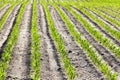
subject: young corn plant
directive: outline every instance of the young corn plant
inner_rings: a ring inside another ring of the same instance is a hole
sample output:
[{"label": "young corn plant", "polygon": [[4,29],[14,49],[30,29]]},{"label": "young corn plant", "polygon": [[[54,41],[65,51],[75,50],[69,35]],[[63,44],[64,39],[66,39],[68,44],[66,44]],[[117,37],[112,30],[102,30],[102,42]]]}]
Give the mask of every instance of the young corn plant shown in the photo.
[{"label": "young corn plant", "polygon": [[13,3],[9,10],[7,12],[3,17],[1,21],[0,22],[0,32],[1,30],[3,27],[3,26],[6,22],[9,16],[12,12],[12,11],[18,3]]},{"label": "young corn plant", "polygon": [[0,12],[1,10],[2,9],[9,4],[6,3],[2,5],[0,5]]},{"label": "young corn plant", "polygon": [[104,10],[103,11],[112,15],[115,17],[120,18],[119,14],[115,13],[115,12],[108,9],[104,7],[104,8],[99,7],[100,10]]},{"label": "young corn plant", "polygon": [[38,16],[37,11],[37,3],[38,2],[34,1],[33,8],[33,15],[32,19],[33,17],[32,22],[32,30],[31,28],[32,36],[32,45],[31,43],[32,47],[31,45],[32,51],[31,49],[32,55],[31,59],[32,57],[32,64],[31,64],[33,68],[33,72],[34,71],[31,76],[33,80],[39,80],[40,78],[40,73],[41,63],[40,59],[41,55],[40,49],[41,47],[40,34],[37,33],[39,32],[38,25],[38,20],[37,22],[38,19],[37,14]]},{"label": "young corn plant", "polygon": [[23,4],[20,10],[16,23],[14,26],[13,30],[11,34],[10,38],[9,38],[5,48],[4,47],[4,52],[2,56],[2,59],[0,61],[0,78],[1,80],[5,80],[5,78],[7,75],[7,69],[9,68],[9,64],[12,58],[12,54],[13,50],[18,38],[20,30],[21,20],[22,22],[22,17],[24,13],[26,6],[28,3],[28,2],[24,4]]},{"label": "young corn plant", "polygon": [[3,0],[0,0],[0,10],[4,7],[6,6],[4,5],[10,4],[6,1],[7,2],[3,2]]},{"label": "young corn plant", "polygon": [[108,20],[113,24],[117,25],[118,28],[120,25],[119,21],[116,20],[103,13],[97,9],[93,8],[87,8],[89,9],[100,15],[100,16],[106,18],[104,19]]},{"label": "young corn plant", "polygon": [[[118,73],[114,72],[116,73],[111,73],[112,69],[111,68],[108,64],[109,63],[107,63],[100,57],[99,56],[97,52],[91,44],[84,38],[83,38],[82,34],[76,31],[75,26],[73,23],[72,24],[70,20],[60,8],[56,6],[56,8],[59,13],[60,15],[61,13],[61,16],[64,21],[68,27],[69,30],[75,39],[79,44],[87,53],[88,55],[96,66],[99,67],[100,70],[106,75],[108,79],[115,80],[117,79]],[[71,10],[69,7],[66,9]]]},{"label": "young corn plant", "polygon": [[[113,52],[114,52],[117,57],[120,58],[120,53],[119,55],[120,51],[120,47],[118,46],[114,43],[108,38],[103,35],[99,30],[95,30],[97,29],[91,26],[93,25],[90,25],[87,21],[83,19],[81,15],[79,15],[76,11],[71,8],[73,10],[71,10],[73,14],[74,12],[74,14],[78,19],[81,23],[82,22],[85,27],[95,38],[97,40],[104,46],[106,47]],[[75,5],[74,4],[74,6],[75,6]]]},{"label": "young corn plant", "polygon": [[[82,11],[86,14],[93,20],[99,24],[105,31],[106,29],[106,33],[107,32],[117,39],[118,40],[120,40],[120,32],[112,28],[109,28],[111,27],[107,24],[106,24],[102,21],[93,15],[83,8],[80,10]],[[79,9],[80,9],[80,8],[79,7]]]},{"label": "young corn plant", "polygon": [[77,75],[76,71],[72,64],[71,65],[71,60],[69,59],[67,55],[68,53],[65,48],[65,43],[61,36],[58,32],[56,28],[55,27],[54,22],[51,15],[48,7],[46,3],[44,3],[44,7],[46,12],[46,15],[50,29],[52,36],[55,41],[58,51],[60,54],[62,58],[62,62],[64,62],[64,65],[67,73],[69,77],[69,80],[74,80]]},{"label": "young corn plant", "polygon": [[120,6],[119,8],[120,5],[114,5],[116,6],[112,6],[112,8],[108,8],[115,12],[119,14],[120,14],[119,10],[120,12]]}]

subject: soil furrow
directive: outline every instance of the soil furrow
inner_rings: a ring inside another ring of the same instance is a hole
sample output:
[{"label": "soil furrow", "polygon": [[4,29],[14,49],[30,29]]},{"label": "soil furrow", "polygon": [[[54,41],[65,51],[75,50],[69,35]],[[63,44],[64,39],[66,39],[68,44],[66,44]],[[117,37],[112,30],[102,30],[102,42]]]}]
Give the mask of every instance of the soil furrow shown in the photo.
[{"label": "soil furrow", "polygon": [[[0,49],[2,53],[2,48],[7,41],[8,38],[12,30],[16,20],[18,14],[21,7],[21,5],[17,5],[12,12],[8,18],[2,29],[0,33]],[[3,54],[0,54],[0,58],[1,56]]]},{"label": "soil furrow", "polygon": [[120,60],[117,59],[117,57],[115,57],[114,53],[113,53],[109,51],[104,47],[100,44],[99,43],[98,41],[94,39],[94,38],[84,27],[70,12],[65,8],[63,7],[61,7],[70,18],[72,22],[76,25],[77,30],[85,36],[85,37],[94,47],[103,58],[104,60],[108,62],[108,63],[115,71],[120,72]]},{"label": "soil furrow", "polygon": [[7,77],[8,76],[6,80],[30,80],[30,75],[29,77],[30,69],[30,53],[31,55],[30,50],[30,43],[31,45],[30,41],[31,37],[30,39],[30,34],[32,15],[32,6],[30,3],[27,7],[23,17],[22,23],[20,27],[20,31],[18,41],[16,44],[15,48],[14,46],[13,54],[13,58],[12,58],[8,72],[8,73]]},{"label": "soil furrow", "polygon": [[64,65],[61,65],[60,58],[59,52],[58,54],[57,51],[54,41],[51,36],[47,22],[46,15],[44,9],[40,4],[39,6],[39,25],[41,34],[42,44],[42,54],[43,52],[42,56],[41,60],[42,58],[42,63],[41,76],[41,80],[66,80],[65,72],[63,68],[61,67]]},{"label": "soil furrow", "polygon": [[100,11],[106,15],[110,17],[119,21],[120,21],[119,17],[118,19],[117,16],[114,16],[98,8],[94,8]]},{"label": "soil furrow", "polygon": [[116,14],[120,14],[118,11],[116,11],[109,7],[103,7],[104,9],[114,12]]},{"label": "soil furrow", "polygon": [[101,20],[112,28],[116,29],[116,30],[120,31],[120,28],[119,28],[114,24],[107,20],[102,17],[95,12],[87,8],[86,9],[94,15],[100,18]]},{"label": "soil furrow", "polygon": [[82,79],[91,80],[99,80],[104,79],[102,75],[103,74],[99,72],[87,56],[86,54],[79,46],[75,41],[73,37],[71,35],[66,25],[65,24],[65,23],[62,19],[57,11],[52,7],[50,7],[51,13],[52,16],[55,23],[56,28],[62,37],[65,41],[66,45],[65,45],[68,52],[69,53],[68,56],[71,60],[72,63],[75,67],[78,74],[78,78],[77,76],[76,80],[84,80]]},{"label": "soil furrow", "polygon": [[8,5],[6,6],[1,10],[0,11],[0,22],[1,20],[2,19],[4,15],[10,7],[12,5]]},{"label": "soil furrow", "polygon": [[104,34],[105,34],[105,36],[111,39],[116,45],[120,46],[120,42],[117,40],[107,32],[102,28],[101,29],[101,25],[100,27],[99,24],[94,21],[90,18],[84,13],[80,10],[74,7],[72,8],[74,9],[81,14],[84,18],[85,19],[90,23],[91,23],[100,31]]}]

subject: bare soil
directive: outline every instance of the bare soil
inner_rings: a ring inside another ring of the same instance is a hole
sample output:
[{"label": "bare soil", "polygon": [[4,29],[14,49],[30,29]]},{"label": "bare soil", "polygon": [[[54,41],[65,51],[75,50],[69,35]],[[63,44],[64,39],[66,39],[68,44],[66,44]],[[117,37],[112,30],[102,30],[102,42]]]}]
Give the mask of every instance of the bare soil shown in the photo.
[{"label": "bare soil", "polygon": [[108,50],[103,46],[96,40],[95,40],[93,36],[92,38],[92,36],[84,27],[70,12],[66,9],[63,7],[62,8],[65,12],[70,18],[73,23],[75,24],[78,31],[84,35],[82,36],[86,36],[85,37],[94,47],[102,57],[104,60],[108,62],[108,63],[115,71],[120,72],[120,60],[113,54],[115,53],[113,53]]},{"label": "bare soil", "polygon": [[79,46],[72,36],[71,35],[66,25],[65,24],[65,23],[62,19],[57,11],[52,7],[50,7],[51,14],[53,18],[56,28],[64,40],[66,44],[67,45],[65,45],[68,52],[69,53],[68,56],[70,58],[73,65],[74,67],[75,65],[76,71],[78,74],[78,78],[77,76],[76,80],[100,80],[105,78],[102,76],[102,72],[101,74],[90,60],[86,54],[80,46],[79,48]]},{"label": "bare soil", "polygon": [[20,32],[17,44],[16,45],[13,52],[13,57],[11,61],[9,70],[8,71],[8,78],[7,76],[6,80],[30,80],[30,75],[29,77],[30,69],[30,53],[31,55],[30,50],[30,35],[31,35],[30,31],[31,27],[32,13],[32,5],[30,5],[32,4],[28,5],[24,14],[22,22],[20,29]]},{"label": "bare soil", "polygon": [[8,5],[4,7],[4,8],[0,10],[0,22],[1,20],[7,11],[11,6],[9,3]]},{"label": "bare soil", "polygon": [[60,62],[60,58],[61,60],[59,53],[58,54],[57,49],[56,47],[53,39],[52,39],[48,24],[47,23],[46,15],[44,9],[40,4],[39,7],[39,28],[41,33],[39,34],[41,34],[42,46],[42,51],[41,49],[42,53],[42,59],[41,57],[42,63],[41,76],[41,80],[67,80],[67,78],[65,74],[66,74],[62,66],[63,66],[62,62]]},{"label": "bare soil", "polygon": [[111,39],[116,45],[120,46],[120,41],[119,41],[112,36],[107,32],[97,23],[84,13],[80,10],[76,8],[73,8],[80,13],[82,16],[83,14],[83,17],[87,20],[88,20],[89,23],[91,23],[100,31],[107,37]]},{"label": "bare soil", "polygon": [[102,10],[98,8],[94,8],[97,9],[106,15],[107,15],[112,18],[117,20],[120,21],[120,20],[116,15],[116,17]]},{"label": "bare soil", "polygon": [[[12,32],[13,27],[16,20],[18,14],[21,7],[21,5],[17,5],[12,12],[8,18],[1,31],[0,32],[0,52],[4,52],[2,50],[4,49],[2,49],[5,44],[7,41],[11,32]],[[0,58],[1,56],[3,54],[0,54]]]},{"label": "bare soil", "polygon": [[[116,14],[120,14],[120,12],[113,10],[112,7],[104,7],[103,5],[103,9],[104,8],[115,13]],[[119,10],[119,9],[120,8],[116,9]]]},{"label": "bare soil", "polygon": [[111,27],[109,28],[114,28],[116,30],[120,31],[120,28],[114,24],[112,23],[108,20],[104,18],[95,12],[91,10],[86,8],[88,11],[92,13],[92,14],[100,19],[105,23]]},{"label": "bare soil", "polygon": [[[38,16],[38,25],[39,31],[38,33],[40,36],[41,45],[40,52],[42,56],[39,58],[41,62],[40,67],[40,75],[41,75],[39,80],[70,80],[63,63],[62,58],[57,48],[57,44],[54,39],[51,33],[52,32],[49,25],[44,7],[38,3],[37,7],[38,13],[37,18]],[[106,77],[98,68],[92,61],[85,51],[79,44],[75,39],[73,35],[70,32],[68,27],[65,22],[61,17],[59,13],[53,6],[49,5],[48,4],[50,12],[55,25],[55,27],[65,43],[65,48],[68,53],[68,55],[67,55],[75,69],[78,74],[76,74],[77,76],[75,80],[107,80]],[[18,38],[18,40],[14,48],[12,55],[12,59],[10,63],[9,68],[7,71],[7,76],[5,80],[32,80],[31,76],[30,76],[32,72],[34,72],[31,65],[31,28],[32,22],[33,4],[29,4],[26,8],[20,27],[20,32]],[[74,25],[77,32],[82,34],[83,37],[90,42],[90,43],[94,48],[97,52],[99,56],[103,58],[104,61],[108,63],[112,69],[113,73],[114,71],[120,73],[120,59],[117,58],[114,53],[101,44],[101,42],[96,40],[94,36],[84,27],[80,21],[78,21],[76,17],[68,10],[64,7],[63,6],[59,6],[62,11],[66,14]],[[4,48],[5,48],[12,31],[18,15],[22,5],[17,5],[9,15],[9,16],[6,22],[3,26],[0,32],[0,58],[2,57],[1,55],[3,52]],[[78,9],[73,7],[73,9],[77,11],[86,21],[93,26],[98,30],[105,36],[113,41],[116,45],[120,46],[120,42],[103,29],[98,23],[93,20],[87,15],[85,13]],[[95,16],[96,16],[100,19],[107,24],[109,24],[110,28],[113,28],[120,31],[120,30],[116,25],[112,24],[109,20],[105,19],[95,12],[91,10],[87,9],[90,12]],[[0,21],[6,13],[11,6],[12,5],[7,5],[2,9],[0,11]],[[109,16],[112,16],[108,14],[103,11],[100,11]],[[32,1],[31,3],[33,3],[33,0]],[[49,3],[49,0],[45,0],[48,1]],[[51,0],[54,1],[56,0]]]}]

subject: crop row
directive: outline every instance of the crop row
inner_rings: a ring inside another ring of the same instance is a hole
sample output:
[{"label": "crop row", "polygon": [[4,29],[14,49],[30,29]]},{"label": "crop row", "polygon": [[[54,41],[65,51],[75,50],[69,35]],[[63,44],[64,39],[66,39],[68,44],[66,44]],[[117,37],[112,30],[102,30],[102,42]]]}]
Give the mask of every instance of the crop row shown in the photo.
[{"label": "crop row", "polygon": [[[24,15],[25,8],[28,3],[28,2],[24,4],[23,4],[21,8],[17,19],[16,24],[15,24],[11,34],[6,44],[6,48],[5,46],[4,51],[2,56],[2,60],[0,62],[0,79],[4,80],[7,75],[7,72],[6,72],[9,67],[10,62],[12,58],[12,53],[14,49],[14,47],[17,41],[19,34],[20,27],[22,19],[23,13]],[[15,5],[19,4],[17,3],[18,4],[13,4]],[[13,7],[14,9],[14,6]]]},{"label": "crop row", "polygon": [[[94,63],[95,64],[99,67],[102,71],[103,72],[107,75],[107,77],[111,79],[115,79],[117,77],[115,75],[117,74],[113,74],[112,75],[111,70],[108,64],[103,62],[105,61],[103,60],[97,55],[97,50],[96,52],[94,48],[84,37],[83,39],[80,37],[83,37],[82,34],[78,33],[75,29],[75,27],[74,29],[75,25],[73,25],[69,19],[70,18],[66,18],[68,17],[64,15],[66,14],[63,14],[59,9],[59,11],[62,16],[64,20],[67,24],[71,33],[75,38],[77,42],[81,45],[84,50],[87,51],[88,55]],[[80,18],[80,15],[76,13],[73,9],[67,6],[66,6],[68,10],[70,10],[78,19],[78,20],[82,22],[85,27],[91,29],[89,28],[90,26],[86,20],[85,22],[84,18],[83,20],[81,16]]]},{"label": "crop row", "polygon": [[[57,48],[58,53],[60,54],[61,60],[64,64],[64,67],[67,74],[69,80],[74,80],[81,74],[77,74],[76,68],[73,63],[72,65],[72,60],[73,59],[69,58],[69,53],[66,48],[66,41],[57,29],[55,23],[53,16],[51,13],[51,7],[57,12],[58,12],[61,18],[61,19],[65,24],[70,34],[76,42],[83,50],[84,52],[88,54],[83,54],[88,56],[96,68],[97,67],[100,72],[104,73],[104,74],[108,79],[113,80],[117,80],[120,71],[118,70],[117,70],[119,66],[120,65],[116,63],[108,60],[108,58],[103,58],[108,56],[104,55],[105,54],[112,55],[112,57],[116,59],[112,61],[118,60],[118,63],[119,63],[120,53],[119,41],[120,39],[120,33],[118,29],[117,31],[117,27],[119,30],[120,22],[116,20],[108,15],[107,15],[101,11],[101,8],[95,7],[88,7],[92,5],[84,6],[86,5],[82,6],[77,3],[72,1],[73,0],[56,0],[58,1],[52,0],[43,0],[43,2],[38,0],[37,0],[32,3],[33,7],[32,16],[31,21],[32,19],[32,25],[30,33],[31,33],[31,47],[30,45],[31,51],[31,63],[30,65],[32,72],[30,72],[30,76],[33,80],[37,80],[41,78],[42,61],[41,58],[43,54],[41,50],[42,45],[41,40],[42,42],[39,27],[38,7],[39,7],[37,2],[40,2],[43,7],[45,11],[45,16],[47,20],[48,24],[47,26],[49,27],[50,33]],[[8,35],[8,39],[5,44],[2,48],[2,55],[0,61],[0,79],[2,80],[6,79],[7,75],[7,70],[9,70],[10,63],[13,57],[14,48],[16,45],[19,36],[21,23],[22,22],[24,13],[28,4],[30,4],[30,0],[27,3],[27,0],[25,1],[19,1],[15,3],[9,3],[12,5],[4,15],[0,22],[0,31],[2,30],[9,17],[13,10],[18,4],[22,4],[18,13],[17,18],[9,36]],[[111,11],[104,7],[103,11],[112,15],[118,16],[119,18],[119,14]],[[95,45],[101,45],[107,52],[106,52],[101,55],[102,52],[99,51],[100,47],[98,50]],[[83,26],[87,33],[88,31],[88,35],[83,34],[79,29],[81,29],[76,27],[78,26],[81,27],[82,30],[84,28],[82,28]],[[92,42],[85,36],[87,36],[92,37],[90,38],[95,40]],[[0,10],[6,6],[7,2],[4,5],[0,6]],[[113,65],[118,65],[114,67],[111,65],[113,63]],[[65,8],[69,13],[65,12]],[[77,20],[76,23],[72,20]],[[112,25],[113,24],[116,26],[111,27]],[[77,1],[83,1],[81,0],[74,0]],[[72,16],[71,18],[69,14],[73,15]],[[47,1],[49,1],[49,4],[47,4]],[[77,23],[80,23],[80,25],[77,25]],[[93,45],[93,42],[97,42],[95,43]],[[57,3],[52,3],[52,2],[56,2]],[[64,1],[65,3],[61,2]],[[111,24],[111,25],[108,24],[112,23]]]},{"label": "crop row", "polygon": [[66,51],[65,46],[65,42],[64,41],[58,32],[55,27],[55,25],[51,16],[48,6],[45,4],[44,5],[47,16],[46,14],[48,22],[48,24],[49,24],[52,36],[56,42],[56,43],[58,50],[58,51],[62,57],[62,61],[64,62],[64,65],[68,74],[68,75],[70,78],[70,80],[73,80],[76,76],[76,74],[75,69],[71,63],[70,59],[67,57],[68,52]]},{"label": "crop row", "polygon": [[31,43],[32,47],[31,45],[32,51],[31,49],[32,57],[31,55],[32,62],[32,64],[31,62],[34,71],[35,72],[31,74],[32,78],[32,79],[37,80],[41,79],[40,78],[40,74],[41,64],[40,58],[41,56],[40,47],[41,49],[41,44],[39,32],[38,23],[38,16],[37,18],[38,14],[37,15],[38,12],[37,11],[38,7],[37,9],[38,5],[37,7],[37,2],[34,2],[33,7],[33,15],[32,19],[33,17],[32,22],[32,30],[31,28],[32,36],[32,45]]}]

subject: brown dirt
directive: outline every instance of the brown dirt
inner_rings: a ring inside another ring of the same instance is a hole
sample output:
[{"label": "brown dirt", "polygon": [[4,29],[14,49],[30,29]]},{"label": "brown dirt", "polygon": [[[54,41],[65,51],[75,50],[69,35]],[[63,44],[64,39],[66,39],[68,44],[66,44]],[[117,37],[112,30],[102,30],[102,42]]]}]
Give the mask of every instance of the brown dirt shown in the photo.
[{"label": "brown dirt", "polygon": [[62,19],[57,11],[52,7],[50,7],[51,14],[53,18],[56,28],[62,37],[65,41],[66,45],[65,45],[68,52],[69,53],[68,56],[71,60],[72,63],[75,67],[78,74],[78,78],[77,76],[76,80],[99,80],[104,79],[102,75],[104,74],[100,73],[94,65],[87,56],[86,54],[80,46],[79,48],[79,46],[72,36],[71,35],[66,25],[65,24],[65,23]]},{"label": "brown dirt", "polygon": [[42,43],[42,51],[41,49],[42,53],[42,59],[41,57],[42,62],[41,75],[41,80],[66,80],[65,72],[63,68],[62,69],[62,65],[61,63],[63,62],[60,62],[60,56],[58,52],[57,51],[54,41],[51,36],[51,34],[49,30],[49,27],[47,23],[46,16],[44,9],[40,4],[39,7],[39,25]]},{"label": "brown dirt", "polygon": [[11,60],[10,67],[8,71],[8,74],[6,80],[30,80],[30,75],[29,77],[30,69],[30,33],[31,35],[30,31],[32,14],[32,5],[28,5],[24,14],[22,22],[20,29],[20,32],[17,44],[16,45],[13,52],[13,59]]}]

